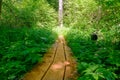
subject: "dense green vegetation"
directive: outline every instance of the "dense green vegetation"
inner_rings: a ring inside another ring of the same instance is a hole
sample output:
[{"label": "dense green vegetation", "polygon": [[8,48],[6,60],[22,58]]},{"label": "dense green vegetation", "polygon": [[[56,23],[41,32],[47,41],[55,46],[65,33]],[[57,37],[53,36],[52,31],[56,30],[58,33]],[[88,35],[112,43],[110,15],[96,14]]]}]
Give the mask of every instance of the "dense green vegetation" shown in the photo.
[{"label": "dense green vegetation", "polygon": [[[79,31],[75,29],[74,31],[74,29],[72,30],[68,33],[66,38],[69,46],[70,46],[74,54],[77,59],[78,65],[78,72],[80,75],[79,79],[77,80],[104,80],[102,79],[109,80],[117,80],[115,79],[119,80],[120,79],[119,75],[120,77],[120,57],[119,59],[120,53],[120,46],[118,45],[116,45],[106,40],[103,40],[99,38],[98,41],[92,41],[90,37],[91,31],[88,30],[84,31],[81,30]],[[109,33],[107,34],[103,31],[102,33],[105,35],[104,37],[110,40],[112,39],[110,38],[114,36],[109,35],[108,37],[108,34],[112,32],[113,31],[109,31]]]},{"label": "dense green vegetation", "polygon": [[[74,1],[70,0],[66,0],[65,4],[65,13],[64,22],[66,27],[72,26],[71,27],[66,35],[67,42],[74,54],[75,58],[77,58],[78,66],[77,65],[78,72],[80,75],[78,78],[78,80],[119,80],[120,78],[120,35],[120,18],[119,20],[120,14],[120,1],[118,0],[75,0]],[[98,36],[98,40],[96,41],[91,40],[91,34],[95,32]]]},{"label": "dense green vegetation", "polygon": [[[73,52],[73,54],[77,60],[78,64],[77,65],[78,74],[79,72],[78,80],[120,80],[120,25],[120,0],[64,0],[64,21],[64,27],[66,27],[61,29],[59,28],[55,28],[58,24],[58,19],[57,21],[58,15],[58,0],[0,0],[0,80],[17,80],[21,78],[27,72],[38,62],[41,62],[44,54],[55,40],[57,36],[55,32],[53,31],[53,27],[60,35],[64,30],[66,40],[67,40],[68,45],[71,49]],[[99,40],[95,41],[91,40],[91,35],[94,31],[97,35]]]},{"label": "dense green vegetation", "polygon": [[8,28],[0,28],[0,46],[0,78],[2,80],[18,80],[21,76],[32,68],[36,63],[40,61],[41,63],[43,55],[47,52],[48,48],[50,48],[50,45],[54,42],[55,38],[56,35],[50,30],[46,28],[37,28],[33,29],[25,28],[10,28],[6,27]]},{"label": "dense green vegetation", "polygon": [[[57,15],[55,9],[53,9],[53,7],[49,4],[48,3],[46,0],[24,0],[26,1],[22,0],[3,0],[2,5],[1,21],[0,24],[8,26],[17,27],[30,27],[34,26],[47,27],[52,27],[56,26],[57,22]],[[7,23],[9,24],[6,24]]]},{"label": "dense green vegetation", "polygon": [[[0,80],[18,80],[23,77],[24,74],[31,70],[33,66],[35,66],[36,63],[41,62],[42,62],[42,58],[47,51],[55,41],[57,35],[56,33],[52,31],[52,28],[56,26],[57,22],[56,17],[57,15],[54,9],[47,1],[43,0],[3,0],[2,3],[1,13],[0,16],[1,16],[0,21]],[[1,3],[0,5],[1,7]]]}]

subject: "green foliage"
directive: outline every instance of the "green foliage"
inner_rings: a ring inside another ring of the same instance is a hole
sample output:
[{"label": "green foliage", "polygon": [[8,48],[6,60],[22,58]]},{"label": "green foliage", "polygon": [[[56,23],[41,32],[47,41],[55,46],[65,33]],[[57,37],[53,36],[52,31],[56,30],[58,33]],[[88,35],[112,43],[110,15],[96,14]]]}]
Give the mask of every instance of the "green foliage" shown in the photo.
[{"label": "green foliage", "polygon": [[60,0],[47,0],[50,5],[54,7],[52,8],[55,8],[56,12],[58,9],[58,3],[59,5],[58,1]]},{"label": "green foliage", "polygon": [[93,15],[91,14],[98,9],[97,4],[94,0],[88,0],[90,1],[86,0],[73,0],[75,1],[71,0],[65,0],[64,3],[64,23],[66,24],[63,24],[67,27],[71,27],[78,28],[82,27],[83,28],[89,26],[91,23],[90,19],[91,20]]},{"label": "green foliage", "polygon": [[42,61],[42,58],[48,49],[50,45],[54,42],[56,37],[56,33],[52,31],[52,27],[55,27],[57,23],[57,14],[54,8],[56,6],[54,5],[50,5],[51,2],[47,3],[49,2],[46,0],[3,0],[2,5],[2,10],[0,16],[0,75],[0,79],[5,80],[17,80],[19,79],[34,66],[37,62]]},{"label": "green foliage", "polygon": [[55,40],[56,36],[56,33],[53,32],[51,27],[55,27],[57,23],[57,15],[55,9],[45,0],[3,0],[2,5],[2,10],[0,16],[0,75],[0,79],[5,80],[17,80],[19,79],[34,66],[37,62],[41,62],[42,60],[42,58],[50,46]]},{"label": "green foliage", "polygon": [[0,79],[5,80],[16,80],[20,79],[23,75],[24,74],[30,70],[37,62],[41,62],[42,60],[43,55],[44,55],[50,46],[55,40],[56,34],[52,32],[53,31],[49,28],[14,28],[4,27],[0,27],[0,59]]},{"label": "green foliage", "polygon": [[[78,65],[78,72],[80,75],[81,76],[77,79],[80,80],[119,80],[120,78],[119,70],[120,66],[120,58],[119,60],[120,52],[120,17],[120,1],[118,0],[75,0],[66,0],[64,3],[64,24],[66,27],[70,27],[70,29],[68,33],[67,32],[66,37],[68,44],[71,48],[79,64]],[[98,40],[96,41],[92,41],[90,35],[95,31],[98,36]]]},{"label": "green foliage", "polygon": [[2,16],[1,20],[0,25],[4,25],[14,27],[30,27],[34,26],[45,27],[51,26],[52,27],[56,26],[57,22],[57,15],[55,10],[53,10],[55,9],[50,6],[52,5],[49,5],[47,1],[43,0],[4,0],[2,4],[2,11],[1,16]]},{"label": "green foliage", "polygon": [[[81,29],[79,29],[79,31],[76,29],[72,29],[67,33],[66,37],[68,44],[71,48],[73,52],[75,57],[77,58],[78,66],[78,73],[80,74],[80,78],[79,76],[78,80],[85,80],[83,79],[90,80],[104,80],[102,79],[109,80],[114,80],[118,79],[119,80],[119,74],[120,60],[119,58],[120,54],[120,50],[117,48],[116,50],[117,45],[113,44],[113,35],[117,33],[117,32],[114,31],[115,27],[111,30],[106,32],[107,31],[101,30],[103,32],[98,32],[104,34],[104,36],[100,37],[98,34],[98,40],[96,41],[92,41],[90,35],[94,29],[90,29],[85,31]],[[118,37],[117,40],[119,39]],[[118,33],[117,35],[119,35]]]},{"label": "green foliage", "polygon": [[[59,33],[57,34],[65,34],[68,44],[71,48],[74,54],[77,59],[78,65],[78,72],[81,76],[77,79],[80,80],[119,80],[120,78],[120,57],[119,59],[120,53],[120,17],[120,0],[64,0],[64,26],[68,27],[67,28],[55,29],[53,30]],[[49,45],[53,43],[56,35],[52,32],[50,27],[55,27],[57,24],[57,16],[58,4],[58,0],[4,0],[2,4],[2,10],[0,22],[0,75],[0,79],[5,80],[13,80],[19,78],[33,66],[37,62],[42,60],[42,57],[47,50],[49,46]],[[98,37],[98,41],[92,41],[90,38],[90,34],[94,33],[92,32],[97,32]],[[22,29],[18,27],[43,27],[41,28],[22,28]],[[17,27],[15,28],[9,28],[11,27]]]},{"label": "green foliage", "polygon": [[81,28],[86,29],[92,27],[97,28],[95,29],[103,28],[103,27],[109,30],[111,27],[111,26],[115,25],[119,25],[120,19],[119,20],[120,14],[120,1],[118,0],[88,0],[90,1],[86,0],[65,0],[64,3],[64,25],[67,27]]}]

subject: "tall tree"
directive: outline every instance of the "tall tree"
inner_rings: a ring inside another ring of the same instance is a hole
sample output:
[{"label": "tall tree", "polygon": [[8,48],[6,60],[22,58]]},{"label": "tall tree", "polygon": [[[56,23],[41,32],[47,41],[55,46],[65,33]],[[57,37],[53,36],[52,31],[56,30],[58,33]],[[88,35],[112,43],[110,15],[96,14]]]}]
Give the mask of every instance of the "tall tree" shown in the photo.
[{"label": "tall tree", "polygon": [[59,0],[59,27],[63,27],[63,0]]}]

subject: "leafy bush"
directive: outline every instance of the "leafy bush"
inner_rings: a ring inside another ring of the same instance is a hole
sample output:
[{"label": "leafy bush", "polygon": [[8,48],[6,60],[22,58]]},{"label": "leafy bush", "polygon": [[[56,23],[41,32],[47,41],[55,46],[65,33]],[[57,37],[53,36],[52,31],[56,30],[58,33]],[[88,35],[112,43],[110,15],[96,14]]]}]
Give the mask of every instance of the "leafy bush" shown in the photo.
[{"label": "leafy bush", "polygon": [[80,30],[79,31],[76,29],[72,29],[67,33],[66,37],[68,44],[71,48],[73,52],[75,57],[77,58],[78,66],[78,73],[80,74],[80,78],[79,76],[78,80],[119,80],[119,72],[120,62],[119,55],[120,57],[120,52],[119,50],[114,48],[113,46],[115,46],[112,42],[113,38],[114,38],[112,34],[116,34],[116,32],[112,30],[108,31],[104,31],[102,32],[104,35],[102,40],[101,37],[98,36],[98,40],[97,41],[93,41],[90,39],[90,35],[92,31],[92,29],[88,31]]},{"label": "leafy bush", "polygon": [[25,1],[21,0],[4,0],[3,2],[2,0],[2,5],[1,20],[0,25],[4,25],[14,27],[32,27],[37,25],[38,26],[42,27],[46,27],[50,26],[53,27],[57,25],[57,14],[54,8],[50,6],[53,6],[49,4],[48,3],[48,2],[44,0],[25,0],[27,1],[23,0]]},{"label": "leafy bush", "polygon": [[[71,48],[73,52],[75,57],[77,58],[78,66],[78,72],[80,75],[81,76],[77,79],[80,80],[119,80],[120,78],[120,69],[119,71],[120,65],[120,59],[118,58],[120,55],[120,23],[119,25],[120,19],[120,1],[118,0],[75,0],[66,0],[64,3],[64,24],[66,27],[70,27],[70,29],[68,33],[67,32],[66,37],[68,44]],[[89,38],[92,37],[89,35],[93,33],[94,31],[98,35],[98,39],[97,41],[93,41]]]},{"label": "leafy bush", "polygon": [[56,35],[51,29],[47,28],[14,28],[4,27],[0,27],[0,59],[0,79],[3,80],[17,80],[21,77],[28,71],[37,63],[42,61],[42,57],[46,52],[52,43],[55,41]]}]

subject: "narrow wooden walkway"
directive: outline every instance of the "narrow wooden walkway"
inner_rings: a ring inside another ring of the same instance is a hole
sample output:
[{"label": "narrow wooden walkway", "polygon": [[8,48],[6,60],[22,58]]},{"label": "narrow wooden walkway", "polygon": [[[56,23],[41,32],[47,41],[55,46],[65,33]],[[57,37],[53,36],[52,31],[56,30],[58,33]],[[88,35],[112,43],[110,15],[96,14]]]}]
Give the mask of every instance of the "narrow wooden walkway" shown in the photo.
[{"label": "narrow wooden walkway", "polygon": [[64,38],[61,35],[59,38],[53,46],[48,52],[49,53],[45,54],[43,63],[42,64],[40,63],[37,64],[31,71],[26,74],[23,80],[77,80],[74,78],[74,74],[76,70],[75,69],[76,66],[75,61],[72,57],[71,54],[70,50],[66,45]]}]

